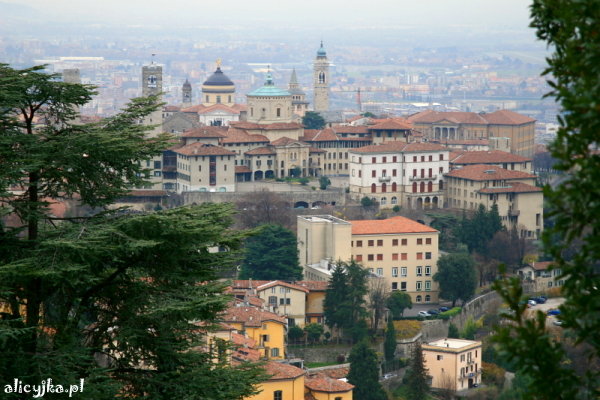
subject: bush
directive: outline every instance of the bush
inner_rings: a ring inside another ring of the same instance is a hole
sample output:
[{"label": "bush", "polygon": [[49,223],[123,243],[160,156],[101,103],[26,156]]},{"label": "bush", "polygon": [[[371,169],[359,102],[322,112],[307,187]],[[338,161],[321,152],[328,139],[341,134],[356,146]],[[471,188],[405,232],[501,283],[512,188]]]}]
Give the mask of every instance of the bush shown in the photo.
[{"label": "bush", "polygon": [[401,208],[399,205],[397,205],[393,207],[393,211],[396,213],[400,212]]},{"label": "bush", "polygon": [[345,189],[345,193],[349,193],[350,191],[349,187],[346,187]]},{"label": "bush", "polygon": [[282,178],[275,178],[275,181],[279,182],[283,182],[285,180]]},{"label": "bush", "polygon": [[372,205],[373,203],[371,199],[368,197],[366,196],[362,198],[361,201],[362,206],[367,207]]},{"label": "bush", "polygon": [[311,187],[312,190],[316,190],[316,187],[314,186]]},{"label": "bush", "polygon": [[322,190],[326,190],[328,185],[331,185],[331,182],[328,177],[325,176],[321,176],[319,179],[319,183],[321,191]]},{"label": "bush", "polygon": [[[454,307],[448,311],[440,313],[439,316],[442,319],[447,319],[456,315],[462,311],[462,307]],[[444,316],[447,316],[447,318],[442,317]]]},{"label": "bush", "polygon": [[340,354],[340,355],[337,356],[337,360],[338,364],[340,364],[344,363],[346,359],[345,356]]},{"label": "bush", "polygon": [[300,178],[299,181],[302,185],[307,185],[307,184],[309,181],[309,179],[304,177],[302,178]]}]

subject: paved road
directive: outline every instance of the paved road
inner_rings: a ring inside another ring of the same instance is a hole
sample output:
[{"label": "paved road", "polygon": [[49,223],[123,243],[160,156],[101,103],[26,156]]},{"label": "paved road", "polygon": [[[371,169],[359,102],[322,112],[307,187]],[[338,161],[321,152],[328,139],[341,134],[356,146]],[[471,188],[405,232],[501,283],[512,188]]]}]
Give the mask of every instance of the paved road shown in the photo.
[{"label": "paved road", "polygon": [[[536,315],[535,311],[541,311],[546,314],[550,309],[557,308],[566,300],[563,298],[550,298],[543,304],[539,304],[528,309],[532,315]],[[552,322],[556,320],[556,316],[547,316],[546,322],[546,326],[554,326]]]}]

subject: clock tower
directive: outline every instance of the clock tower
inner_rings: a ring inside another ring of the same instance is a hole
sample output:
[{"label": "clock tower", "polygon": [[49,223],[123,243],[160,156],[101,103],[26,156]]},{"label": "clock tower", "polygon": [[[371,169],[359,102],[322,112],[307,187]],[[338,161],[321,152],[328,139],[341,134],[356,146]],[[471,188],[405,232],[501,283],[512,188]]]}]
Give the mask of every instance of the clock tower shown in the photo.
[{"label": "clock tower", "polygon": [[[146,97],[162,93],[162,67],[157,65],[153,61],[151,64],[143,67],[142,70],[142,96]],[[162,111],[160,108],[151,114],[145,117],[142,124],[147,125],[158,125],[153,130],[146,133],[147,137],[154,137],[162,132]],[[158,101],[161,101],[160,97]]]},{"label": "clock tower", "polygon": [[323,43],[321,40],[321,46],[318,51],[317,56],[314,62],[314,111],[329,111],[329,62],[327,58],[325,49],[323,47]]},{"label": "clock tower", "polygon": [[191,85],[188,81],[187,78],[186,80],[182,87],[182,108],[187,108],[192,106],[192,89]]}]

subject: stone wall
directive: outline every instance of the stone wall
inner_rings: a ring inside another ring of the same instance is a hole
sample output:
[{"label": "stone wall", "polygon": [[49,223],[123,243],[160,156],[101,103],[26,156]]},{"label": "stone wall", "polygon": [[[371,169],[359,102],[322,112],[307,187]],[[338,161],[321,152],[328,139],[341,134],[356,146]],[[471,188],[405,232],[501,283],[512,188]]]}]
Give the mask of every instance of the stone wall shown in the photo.
[{"label": "stone wall", "polygon": [[[346,201],[346,196],[343,190],[329,189],[325,191],[315,191],[310,189],[305,191],[285,192],[274,192],[284,197],[290,199],[290,203],[307,202],[311,207],[313,203],[322,202],[329,204],[335,203],[336,206],[344,205]],[[236,202],[249,193],[246,192],[183,192],[184,204],[198,204],[208,202],[220,203],[229,202]]]},{"label": "stone wall", "polygon": [[344,355],[347,360],[353,346],[348,345],[346,346],[324,347],[287,348],[287,358],[295,357],[304,359],[304,362],[317,363],[324,363],[337,362],[338,355]]}]

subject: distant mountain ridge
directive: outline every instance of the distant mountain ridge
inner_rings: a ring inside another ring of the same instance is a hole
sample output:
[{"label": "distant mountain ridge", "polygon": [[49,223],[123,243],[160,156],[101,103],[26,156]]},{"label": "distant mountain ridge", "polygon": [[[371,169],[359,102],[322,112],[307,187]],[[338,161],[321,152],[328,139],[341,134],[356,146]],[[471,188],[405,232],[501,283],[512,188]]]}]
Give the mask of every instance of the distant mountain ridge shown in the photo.
[{"label": "distant mountain ridge", "polygon": [[0,18],[5,17],[28,19],[32,18],[37,19],[43,17],[43,13],[33,7],[27,5],[5,2],[0,1]]}]

